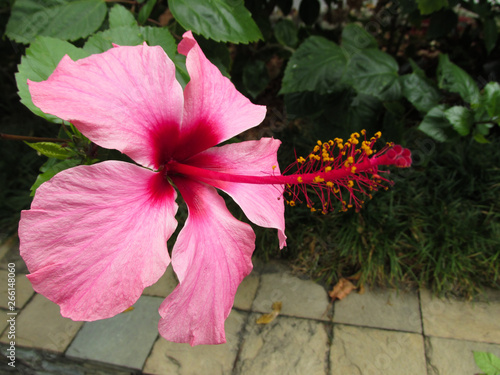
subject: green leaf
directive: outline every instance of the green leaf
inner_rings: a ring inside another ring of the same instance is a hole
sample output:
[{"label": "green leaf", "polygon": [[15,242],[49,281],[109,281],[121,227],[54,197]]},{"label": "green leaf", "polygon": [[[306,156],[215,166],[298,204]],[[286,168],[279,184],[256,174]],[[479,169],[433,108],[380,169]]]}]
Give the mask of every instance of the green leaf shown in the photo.
[{"label": "green leaf", "polygon": [[473,124],[473,117],[471,112],[466,108],[462,106],[455,106],[448,109],[444,112],[446,117],[453,127],[460,135],[464,136],[468,135]]},{"label": "green leaf", "polygon": [[42,81],[47,79],[52,73],[64,55],[68,55],[74,60],[87,57],[89,53],[65,41],[48,37],[38,37],[26,51],[26,55],[22,57],[21,63],[18,67],[18,72],[15,76],[18,88],[18,92],[22,103],[28,107],[32,112],[52,122],[59,123],[63,122],[57,117],[52,115],[46,114],[33,104],[27,83],[28,79],[34,81]]},{"label": "green leaf", "polygon": [[422,121],[418,127],[418,129],[432,138],[438,141],[442,142],[446,141],[449,137],[446,130],[452,126],[445,116],[445,111],[446,107],[443,105],[438,105],[429,111]]},{"label": "green leaf", "polygon": [[498,36],[498,28],[494,18],[492,17],[488,17],[484,22],[483,28],[484,36],[484,42],[489,55],[491,52],[495,47],[497,42]]},{"label": "green leaf", "polygon": [[492,120],[500,124],[500,85],[496,82],[489,82],[484,88],[483,96],[481,101],[488,114]]},{"label": "green leaf", "polygon": [[191,30],[195,33],[214,40],[219,41],[237,43],[247,43],[258,40],[263,38],[261,33],[258,27],[252,18],[250,12],[245,8],[243,0],[169,0],[169,7],[176,20],[187,30]]},{"label": "green leaf", "polygon": [[475,361],[477,365],[485,374],[490,375],[500,375],[500,358],[496,356],[491,353],[475,351],[473,353]]},{"label": "green leaf", "polygon": [[35,195],[36,190],[40,185],[49,180],[58,173],[63,170],[68,169],[77,165],[81,162],[78,160],[72,159],[68,159],[58,163],[54,164],[53,159],[49,159],[49,160],[46,164],[51,166],[47,168],[39,169],[44,172],[37,176],[37,178],[34,184],[30,188],[31,192],[31,196]]},{"label": "green leaf", "polygon": [[142,44],[145,40],[142,34],[141,34],[139,26],[136,24],[131,26],[125,26],[113,28],[97,33],[91,36],[84,45],[83,49],[91,54],[101,53],[108,50],[113,47],[113,43],[123,46],[133,46]]},{"label": "green leaf", "polygon": [[145,27],[140,27],[140,32],[147,44],[151,46],[158,45],[162,47],[171,59],[177,54],[177,45],[174,38],[168,29],[156,27],[147,26]]},{"label": "green leaf", "polygon": [[439,57],[439,61],[437,73],[439,87],[448,91],[460,94],[463,100],[474,106],[479,103],[480,95],[478,87],[474,79],[458,66],[450,62],[448,55],[442,53]]},{"label": "green leaf", "polygon": [[41,154],[48,157],[63,160],[67,159],[70,157],[75,155],[75,152],[72,150],[64,147],[60,144],[49,142],[40,142],[34,143],[24,142],[29,146],[37,151]]},{"label": "green leaf", "polygon": [[285,46],[294,47],[298,44],[298,31],[295,25],[291,20],[287,19],[282,19],[276,23],[274,30],[274,34],[279,43]]},{"label": "green leaf", "polygon": [[380,100],[397,100],[401,95],[401,86],[398,73],[399,66],[393,57],[377,49],[367,49],[360,51],[354,55],[348,63],[345,76],[349,78],[349,83],[355,88],[357,92],[377,97]]},{"label": "green leaf", "polygon": [[137,25],[136,21],[133,14],[128,9],[121,5],[116,4],[109,10],[109,27],[112,28],[124,27]]},{"label": "green leaf", "polygon": [[138,21],[140,25],[144,24],[147,20],[153,9],[155,5],[157,0],[147,0],[146,5],[142,6],[138,14]]},{"label": "green leaf", "polygon": [[243,69],[243,83],[248,93],[254,98],[258,96],[267,86],[269,82],[269,78],[265,62],[261,60],[254,60],[246,63]]},{"label": "green leaf", "polygon": [[363,28],[356,24],[349,24],[344,27],[342,33],[341,42],[341,46],[349,56],[361,50],[372,48],[378,48],[378,44],[374,37]]},{"label": "green leaf", "polygon": [[88,36],[100,27],[106,15],[107,9],[104,0],[16,0],[12,8],[12,12],[6,28],[6,34],[9,38],[21,43],[27,44],[32,42],[36,36],[49,36],[71,41]]},{"label": "green leaf", "polygon": [[448,0],[416,0],[419,9],[421,14],[424,15],[432,13],[444,7],[448,7]]},{"label": "green leaf", "polygon": [[401,81],[403,88],[403,96],[414,106],[420,111],[426,113],[439,104],[441,96],[437,88],[426,79],[419,74],[414,72],[414,73],[405,75],[401,77]]},{"label": "green leaf", "polygon": [[345,71],[346,58],[340,47],[336,44],[322,37],[316,36],[312,36],[305,40],[294,53],[290,59],[285,70],[282,86],[280,94],[304,91],[316,91],[321,94],[337,91],[340,87],[340,82]]}]

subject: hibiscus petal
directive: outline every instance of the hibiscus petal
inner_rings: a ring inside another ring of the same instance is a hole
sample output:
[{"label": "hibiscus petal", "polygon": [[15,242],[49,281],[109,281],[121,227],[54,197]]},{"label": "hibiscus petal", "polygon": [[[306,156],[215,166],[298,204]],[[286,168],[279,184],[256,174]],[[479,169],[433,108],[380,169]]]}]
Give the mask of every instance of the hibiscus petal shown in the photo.
[{"label": "hibiscus petal", "polygon": [[178,49],[180,53],[186,55],[186,65],[191,79],[184,90],[184,116],[182,125],[180,141],[175,154],[176,160],[181,161],[185,158],[216,145],[240,133],[261,123],[266,115],[266,107],[252,104],[246,97],[239,93],[229,79],[223,76],[217,67],[212,64],[205,56],[189,30],[183,35],[184,39],[179,44]]},{"label": "hibiscus petal", "polygon": [[[231,174],[242,175],[268,176],[274,174],[281,175],[277,159],[277,150],[282,142],[271,138],[263,138],[257,141],[250,141],[231,144],[219,147],[214,147],[200,153],[187,160],[186,163],[197,167]],[[224,191],[232,197],[252,222],[263,227],[278,229],[278,235],[281,248],[286,245],[284,210],[284,201],[282,197],[284,187],[280,185],[265,185],[236,183],[221,181],[210,181],[210,184]]]},{"label": "hibiscus petal", "polygon": [[39,187],[30,210],[22,212],[19,230],[21,256],[25,261],[30,272],[28,277],[36,291],[61,306],[61,315],[72,319],[87,321],[112,317],[134,304],[141,294],[144,288],[156,282],[164,272],[170,260],[165,243],[178,225],[174,217],[177,209],[175,190],[161,175],[133,164],[116,161],[107,161],[91,166],[81,166],[63,171]]},{"label": "hibiscus petal", "polygon": [[177,138],[182,117],[183,97],[182,88],[175,78],[175,67],[161,47],[150,47],[144,45],[131,47],[117,47],[100,54],[93,55],[75,62],[66,55],[48,80],[41,82],[28,81],[33,103],[43,111],[57,116],[74,124],[84,135],[102,147],[120,150],[142,165],[157,168],[171,156],[173,144]]},{"label": "hibiscus petal", "polygon": [[159,324],[160,334],[169,341],[193,344],[218,344],[225,343],[224,322],[231,310],[238,285],[252,270],[251,256],[255,246],[255,235],[250,226],[235,219],[227,209],[224,201],[213,187],[181,177],[171,177],[188,205],[189,215],[185,225],[179,235],[173,250],[172,263],[180,283],[161,305],[159,310],[162,317]]}]

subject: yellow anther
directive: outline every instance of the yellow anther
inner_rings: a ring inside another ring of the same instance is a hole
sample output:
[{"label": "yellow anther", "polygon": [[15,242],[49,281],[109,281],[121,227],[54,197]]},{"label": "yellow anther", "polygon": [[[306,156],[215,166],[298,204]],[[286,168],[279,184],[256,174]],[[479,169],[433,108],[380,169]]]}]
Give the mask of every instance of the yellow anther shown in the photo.
[{"label": "yellow anther", "polygon": [[303,157],[299,157],[297,160],[298,163],[302,164],[306,161]]},{"label": "yellow anther", "polygon": [[315,212],[317,210],[315,208],[311,208],[310,210],[311,212]]},{"label": "yellow anther", "polygon": [[348,188],[352,188],[354,184],[354,181],[350,180],[349,180],[347,184]]},{"label": "yellow anther", "polygon": [[315,155],[311,153],[311,154],[308,155],[308,156],[310,160],[314,159],[316,155]]},{"label": "yellow anther", "polygon": [[333,146],[334,142],[335,141],[329,140],[329,142],[328,142],[330,146]]},{"label": "yellow anther", "polygon": [[333,182],[329,181],[325,184],[329,187],[332,188],[334,186]]},{"label": "yellow anther", "polygon": [[328,172],[332,170],[332,167],[328,166],[326,167],[325,168],[325,172]]},{"label": "yellow anther", "polygon": [[315,146],[313,150],[313,152],[318,152],[320,148],[319,146]]},{"label": "yellow anther", "polygon": [[353,207],[352,204],[350,204],[346,207],[351,208]]},{"label": "yellow anther", "polygon": [[297,177],[297,181],[300,183],[304,182],[303,181],[302,177],[298,176],[300,177]]},{"label": "yellow anther", "polygon": [[356,172],[357,167],[353,166],[351,169],[351,173],[353,174],[357,173]]},{"label": "yellow anther", "polygon": [[322,144],[322,143],[319,139],[317,142],[318,147],[319,146],[323,145]]},{"label": "yellow anther", "polygon": [[377,139],[381,137],[382,133],[379,131],[380,132],[376,132],[374,136],[376,137],[374,138],[378,138]]},{"label": "yellow anther", "polygon": [[356,132],[355,132],[351,134],[351,138],[359,138],[360,136],[360,134]]},{"label": "yellow anther", "polygon": [[319,176],[316,176],[313,181],[313,182],[318,183],[324,182],[325,180]]},{"label": "yellow anther", "polygon": [[277,166],[275,164],[274,166],[273,164],[272,169],[275,170]]},{"label": "yellow anther", "polygon": [[361,133],[360,131],[361,135],[364,135],[362,136],[366,135],[366,131],[364,128],[362,131],[361,129]]},{"label": "yellow anther", "polygon": [[354,158],[350,156],[346,159],[346,160],[344,164],[346,168],[347,167],[350,167],[354,162]]},{"label": "yellow anther", "polygon": [[314,158],[319,161],[320,159],[321,161],[321,157],[318,155],[314,155]]},{"label": "yellow anther", "polygon": [[338,143],[337,145],[340,151],[341,150],[344,148],[344,147],[342,143]]},{"label": "yellow anther", "polygon": [[355,145],[356,145],[360,142],[356,139],[354,138],[352,138],[348,141],[351,141],[349,142]]},{"label": "yellow anther", "polygon": [[294,207],[295,205],[295,201],[291,200],[289,204],[290,204],[290,206]]},{"label": "yellow anther", "polygon": [[332,191],[336,194],[337,194],[341,191],[337,188],[336,188]]}]

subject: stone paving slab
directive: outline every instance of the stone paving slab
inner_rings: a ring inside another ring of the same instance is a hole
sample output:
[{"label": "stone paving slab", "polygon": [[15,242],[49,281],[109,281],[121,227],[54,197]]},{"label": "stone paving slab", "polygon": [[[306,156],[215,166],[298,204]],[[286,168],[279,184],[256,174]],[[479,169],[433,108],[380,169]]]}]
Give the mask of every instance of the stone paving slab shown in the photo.
[{"label": "stone paving slab", "polygon": [[381,328],[421,333],[422,329],[419,307],[419,301],[417,293],[408,293],[377,289],[373,290],[366,289],[364,294],[353,293],[349,294],[345,299],[335,302],[333,321],[339,323],[370,327]]},{"label": "stone paving slab", "polygon": [[[33,298],[20,313],[16,316],[16,344],[20,346],[42,349],[60,353],[64,352],[82,325],[82,322],[75,322],[70,319],[61,316],[59,306],[37,293]],[[0,342],[6,343],[9,341],[5,331],[0,340]]]},{"label": "stone paving slab", "polygon": [[280,316],[267,325],[258,325],[254,322],[261,314],[251,314],[244,333],[242,345],[235,369],[235,375],[272,374],[323,375],[327,374],[329,345],[328,334],[328,325],[322,322],[311,320]]},{"label": "stone paving slab", "polygon": [[[26,303],[35,293],[33,289],[31,284],[24,274],[16,274],[15,293],[15,308],[21,309]],[[0,308],[9,309],[8,302],[8,278],[9,272],[5,270],[0,270]]]},{"label": "stone paving slab", "polygon": [[29,273],[26,265],[20,255],[19,246],[19,240],[17,235],[13,235],[5,241],[0,245],[0,269],[7,270],[9,263],[15,263],[16,273],[19,274],[25,274]]},{"label": "stone paving slab", "polygon": [[250,311],[259,285],[260,277],[254,270],[248,276],[244,278],[242,282],[239,286],[236,294],[233,307],[243,310]]},{"label": "stone paving slab", "polygon": [[330,309],[329,298],[324,288],[310,280],[303,280],[288,273],[273,273],[261,275],[260,284],[251,310],[266,313],[271,311],[271,307],[274,302],[281,301],[282,305],[281,315],[308,318],[322,320],[330,320]]},{"label": "stone paving slab", "polygon": [[143,296],[134,305],[134,309],[120,314],[112,318],[86,323],[78,333],[66,353],[68,357],[86,360],[90,360],[127,367],[137,370],[141,370],[158,335],[158,324],[160,317],[158,309],[163,299],[155,297]]},{"label": "stone paving slab", "polygon": [[247,314],[233,310],[225,322],[226,336],[227,343],[219,345],[201,345],[192,347],[188,344],[181,344],[169,342],[161,337],[158,338],[148,359],[144,367],[144,373],[158,375],[166,374],[179,375],[196,375],[200,374],[211,375],[230,374],[234,365],[240,342],[240,333],[247,319]]},{"label": "stone paving slab", "polygon": [[490,343],[500,344],[500,297],[500,291],[492,292],[492,298],[491,302],[470,302],[455,300],[433,298],[430,292],[426,290],[421,290],[421,305],[424,331],[425,335],[432,336]]},{"label": "stone paving slab", "polygon": [[475,363],[473,355],[474,351],[490,352],[500,358],[500,345],[460,340],[431,337],[426,339],[426,349],[428,360],[428,375],[464,374],[473,375],[481,372],[479,367]]},{"label": "stone paving slab", "polygon": [[384,330],[369,328],[340,325],[334,325],[333,340],[330,355],[331,375],[379,375],[426,374],[426,363],[423,337],[419,334]]}]

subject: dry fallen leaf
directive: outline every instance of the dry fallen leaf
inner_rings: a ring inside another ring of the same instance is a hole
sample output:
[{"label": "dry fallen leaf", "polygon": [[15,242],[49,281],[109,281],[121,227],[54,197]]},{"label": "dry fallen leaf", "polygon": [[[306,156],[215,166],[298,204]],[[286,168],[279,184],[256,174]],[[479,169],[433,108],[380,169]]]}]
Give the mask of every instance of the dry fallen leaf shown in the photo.
[{"label": "dry fallen leaf", "polygon": [[337,299],[341,300],[344,298],[355,289],[356,289],[356,286],[346,278],[341,278],[339,281],[328,294],[333,299]]},{"label": "dry fallen leaf", "polygon": [[278,301],[279,302],[274,302],[272,305],[272,312],[268,314],[264,314],[256,320],[257,325],[258,324],[268,324],[274,320],[279,314],[281,310],[282,306],[282,302]]}]

